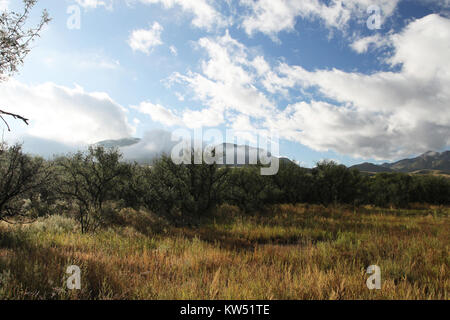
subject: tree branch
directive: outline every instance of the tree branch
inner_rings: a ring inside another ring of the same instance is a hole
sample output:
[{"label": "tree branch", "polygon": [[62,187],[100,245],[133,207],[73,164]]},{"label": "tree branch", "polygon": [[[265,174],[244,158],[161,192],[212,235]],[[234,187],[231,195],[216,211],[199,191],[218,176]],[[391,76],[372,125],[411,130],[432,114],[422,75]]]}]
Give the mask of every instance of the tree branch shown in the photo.
[{"label": "tree branch", "polygon": [[0,117],[6,125],[8,129],[8,131],[11,131],[9,126],[7,122],[3,117],[2,115],[7,115],[13,117],[14,119],[18,119],[23,121],[26,125],[29,125],[29,119],[25,118],[24,117],[17,114],[11,113],[1,110],[0,111]]}]

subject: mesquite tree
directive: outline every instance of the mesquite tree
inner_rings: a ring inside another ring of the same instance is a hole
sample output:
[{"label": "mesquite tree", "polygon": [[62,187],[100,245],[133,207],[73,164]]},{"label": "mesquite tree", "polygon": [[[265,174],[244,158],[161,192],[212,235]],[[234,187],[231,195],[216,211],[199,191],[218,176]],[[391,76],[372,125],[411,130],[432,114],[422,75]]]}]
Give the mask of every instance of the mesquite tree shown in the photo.
[{"label": "mesquite tree", "polygon": [[122,156],[117,150],[90,146],[87,152],[80,152],[68,157],[62,157],[56,161],[57,166],[60,170],[58,191],[61,196],[74,205],[77,211],[77,219],[81,226],[83,232],[92,231],[102,224],[106,213],[104,209],[104,204],[109,200],[117,199],[120,189],[121,181],[130,179],[130,166],[120,161]]},{"label": "mesquite tree", "polygon": [[3,144],[0,147],[0,220],[9,221],[13,219],[17,221],[17,218],[29,218],[29,212],[23,208],[26,201],[39,196],[42,190],[46,189],[52,180],[52,173],[48,164],[41,158],[29,156],[23,153],[21,145],[16,145],[8,147]]}]

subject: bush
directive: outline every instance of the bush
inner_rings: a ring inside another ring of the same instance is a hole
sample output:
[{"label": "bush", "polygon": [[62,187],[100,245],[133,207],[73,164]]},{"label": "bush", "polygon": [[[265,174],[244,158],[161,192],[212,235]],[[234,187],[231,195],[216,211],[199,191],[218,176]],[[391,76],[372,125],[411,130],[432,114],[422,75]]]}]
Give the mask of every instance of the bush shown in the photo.
[{"label": "bush", "polygon": [[362,178],[358,170],[349,170],[345,165],[339,165],[332,161],[322,161],[317,164],[317,167],[312,170],[313,178],[313,182],[314,198],[315,202],[320,203],[325,205],[343,203],[350,203],[361,202],[361,196]]},{"label": "bush", "polygon": [[65,157],[58,159],[57,164],[59,168],[59,175],[60,179],[58,189],[59,194],[77,208],[77,219],[80,223],[82,232],[94,230],[102,224],[102,220],[109,211],[104,205],[109,200],[118,200],[119,196],[121,181],[130,177],[130,167],[126,164],[120,162],[122,155],[115,149],[106,149],[102,147],[90,147],[86,153],[79,152],[71,157]]},{"label": "bush", "polygon": [[209,214],[210,210],[220,201],[220,194],[224,179],[229,171],[225,168],[220,168],[215,164],[186,164],[176,165],[168,156],[164,156],[155,162],[152,168],[146,175],[146,184],[147,190],[144,196],[144,202],[146,207],[152,211],[160,215],[175,224],[190,224],[203,217]]},{"label": "bush", "polygon": [[260,210],[264,209],[264,206],[275,201],[273,200],[280,196],[279,195],[281,191],[274,186],[269,176],[260,176],[260,171],[258,166],[249,166],[245,167],[232,169],[224,181],[223,202],[238,206],[241,209],[248,212]]},{"label": "bush", "polygon": [[25,209],[26,204],[37,200],[43,195],[48,194],[48,188],[53,177],[50,169],[50,165],[41,158],[36,157],[32,157],[23,153],[21,145],[16,145],[9,147],[2,145],[0,148],[0,219],[5,220],[19,218],[30,218],[30,212]]},{"label": "bush", "polygon": [[38,220],[33,224],[31,228],[36,231],[56,233],[63,233],[74,232],[80,229],[79,228],[75,219],[59,215],[53,215],[51,216],[38,218]]}]

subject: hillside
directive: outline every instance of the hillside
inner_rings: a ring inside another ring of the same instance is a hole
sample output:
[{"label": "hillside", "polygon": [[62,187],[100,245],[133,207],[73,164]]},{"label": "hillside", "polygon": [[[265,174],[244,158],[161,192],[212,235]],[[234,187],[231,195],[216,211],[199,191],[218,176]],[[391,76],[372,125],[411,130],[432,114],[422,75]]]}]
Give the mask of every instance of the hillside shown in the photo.
[{"label": "hillside", "polygon": [[359,170],[363,172],[379,173],[380,172],[394,172],[415,173],[419,173],[419,174],[431,172],[436,173],[450,173],[450,151],[446,151],[441,153],[432,151],[429,151],[415,158],[405,159],[392,163],[385,163],[381,165],[378,165],[370,163],[366,163],[355,165],[351,167]]},{"label": "hillside", "polygon": [[365,162],[365,163],[357,165],[355,165],[349,168],[356,169],[360,170],[358,171],[375,173],[388,172],[393,172],[393,170],[387,167],[379,166],[381,165],[376,165],[371,163]]},{"label": "hillside", "polygon": [[[431,172],[435,174],[450,174],[450,151],[440,152],[429,151],[417,157],[408,159],[404,159],[391,163],[384,163],[380,165],[367,162],[349,167],[363,172],[375,173],[392,172],[416,173],[421,174]],[[255,151],[255,148],[248,146],[224,143],[222,156],[225,162],[226,154],[226,150],[234,150],[234,165],[238,163],[237,158],[245,158],[245,165],[249,164],[249,157],[250,151]],[[123,139],[102,141],[95,144],[110,148],[125,148],[124,151],[129,147],[137,145],[142,139],[137,138],[125,138]],[[132,159],[140,163],[149,163],[160,154],[156,152],[140,154]],[[292,162],[288,158],[281,157],[279,161],[283,163]],[[167,153],[169,150],[161,150],[161,153]]]},{"label": "hillside", "polygon": [[[163,153],[170,154],[170,150],[176,143],[167,144],[166,148],[159,150],[146,150],[145,145],[143,148],[139,148],[139,144],[142,140],[138,138],[122,138],[124,139],[99,141],[93,145],[96,146],[102,146],[106,148],[119,148],[126,156],[127,160],[135,161],[141,164],[149,164]],[[257,148],[246,145],[240,145],[228,143],[222,143],[222,152],[216,156],[223,159],[223,163],[227,163],[226,157],[227,151],[233,150],[234,156],[232,163],[227,164],[237,166],[247,165],[251,164],[250,157],[250,152],[256,154],[259,163],[260,158],[259,153],[264,154],[262,149]],[[128,147],[133,147],[144,150],[138,154],[135,152],[127,153]],[[279,158],[280,163],[291,163],[292,161],[284,156]],[[267,156],[272,155],[268,151]]]},{"label": "hillside", "polygon": [[433,170],[450,171],[450,151],[446,151],[441,153],[437,152],[429,151],[415,158],[401,160],[390,164],[386,163],[381,166],[400,172],[409,172],[419,170]]}]

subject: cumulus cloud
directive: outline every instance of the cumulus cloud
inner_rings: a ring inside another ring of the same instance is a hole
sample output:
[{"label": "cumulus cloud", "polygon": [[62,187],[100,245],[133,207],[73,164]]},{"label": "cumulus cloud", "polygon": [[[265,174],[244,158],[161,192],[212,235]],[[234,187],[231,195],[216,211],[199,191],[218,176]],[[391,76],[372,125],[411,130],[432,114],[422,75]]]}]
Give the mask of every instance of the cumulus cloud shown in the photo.
[{"label": "cumulus cloud", "polygon": [[250,8],[250,13],[244,17],[242,25],[249,36],[256,32],[260,32],[270,36],[275,40],[278,33],[282,31],[290,31],[294,30],[297,18],[310,20],[319,19],[327,27],[343,30],[347,27],[350,20],[355,19],[368,18],[367,10],[370,6],[375,5],[381,9],[382,15],[382,20],[392,15],[396,7],[399,0],[332,0],[327,2],[318,0],[304,0],[300,1],[294,0],[241,0],[242,4]]},{"label": "cumulus cloud", "polygon": [[223,27],[229,25],[229,19],[224,17],[221,13],[214,8],[214,2],[209,0],[197,0],[193,1],[177,0],[138,0],[141,2],[147,4],[162,4],[166,8],[170,8],[178,6],[184,11],[190,13],[194,15],[194,19],[192,21],[192,25],[196,27],[211,30],[214,26],[219,27]]},{"label": "cumulus cloud", "polygon": [[370,49],[368,48],[373,48],[375,49],[383,47],[390,44],[388,37],[384,37],[380,34],[376,34],[376,35],[360,38],[351,43],[350,47],[356,52],[360,54],[365,53]]},{"label": "cumulus cloud", "polygon": [[208,109],[186,111],[183,117],[186,121],[209,126],[216,126],[225,122],[224,112],[235,111],[259,119],[275,108],[273,102],[261,91],[255,86],[257,79],[255,72],[260,65],[249,60],[246,47],[231,37],[227,31],[224,36],[215,38],[203,38],[198,41],[199,48],[204,49],[208,55],[208,60],[202,62],[201,73],[190,72],[184,75],[179,73],[172,74],[171,83],[180,83],[188,86],[194,95],[194,99],[201,101]]},{"label": "cumulus cloud", "polygon": [[113,0],[75,0],[76,3],[82,7],[88,9],[95,9],[99,7],[104,7],[110,10],[113,8]]},{"label": "cumulus cloud", "polygon": [[131,136],[134,132],[133,128],[128,123],[126,110],[114,101],[105,93],[93,92],[87,92],[82,88],[78,86],[71,88],[56,85],[52,83],[47,83],[35,86],[23,84],[13,79],[0,85],[0,103],[5,109],[25,116],[30,119],[30,127],[20,124],[16,121],[10,122],[14,127],[14,135],[18,134],[26,141],[26,137],[30,137],[44,141],[51,141],[54,145],[61,144],[69,146],[75,146],[89,144],[108,139],[116,139]]},{"label": "cumulus cloud", "polygon": [[224,111],[211,109],[194,110],[186,109],[181,116],[176,115],[175,111],[174,111],[159,104],[154,104],[150,102],[143,102],[138,106],[131,107],[143,114],[149,115],[153,121],[158,122],[166,126],[172,127],[177,126],[190,128],[211,127],[219,125],[224,121],[223,112]]},{"label": "cumulus cloud", "polygon": [[137,110],[141,113],[149,115],[153,121],[158,122],[168,126],[174,126],[183,124],[182,120],[171,110],[166,108],[159,104],[153,104],[149,102],[143,102],[138,106],[131,107]]},{"label": "cumulus cloud", "polygon": [[[394,65],[400,65],[400,72],[379,72],[369,75],[357,73],[349,73],[338,70],[319,70],[311,72],[299,66],[279,65],[276,84],[282,88],[292,87],[297,85],[303,87],[315,87],[326,97],[337,102],[333,105],[321,102],[306,103],[293,105],[280,116],[279,122],[287,121],[298,125],[302,132],[288,131],[292,138],[316,150],[325,150],[332,149],[341,153],[366,158],[391,159],[419,153],[432,149],[439,149],[450,145],[450,94],[448,89],[450,84],[450,63],[447,57],[450,55],[450,20],[436,15],[430,15],[410,23],[402,32],[391,37],[391,44],[394,48],[394,53],[387,61]],[[274,120],[271,125],[277,125]]]},{"label": "cumulus cloud", "polygon": [[[189,115],[197,115],[201,122],[217,125],[224,124],[232,128],[247,127],[251,130],[268,130],[277,131],[281,138],[297,142],[319,151],[331,150],[356,157],[390,160],[430,150],[442,149],[450,144],[450,64],[448,57],[450,53],[450,20],[438,15],[431,15],[412,22],[401,32],[377,40],[390,46],[392,50],[386,62],[399,70],[364,74],[356,72],[345,72],[337,69],[308,71],[302,67],[280,63],[273,68],[262,56],[252,56],[246,47],[231,37],[228,32],[223,37],[199,39],[198,46],[207,52],[208,58],[201,62],[201,72],[175,73],[170,82],[185,85],[195,101],[199,100],[204,107],[196,111],[184,110],[177,119],[184,122],[190,120]],[[298,101],[286,106],[276,105],[277,94],[290,99],[293,91],[311,94],[311,101]],[[366,48],[365,44],[358,47],[362,51]]]},{"label": "cumulus cloud", "polygon": [[150,29],[142,29],[134,30],[131,34],[128,41],[129,46],[135,51],[140,51],[147,54],[150,54],[154,47],[164,44],[161,40],[161,35],[163,28],[158,22],[154,22]]},{"label": "cumulus cloud", "polygon": [[450,51],[449,42],[450,44],[450,19],[445,18],[435,14],[432,14],[413,22],[407,26],[403,32],[392,36],[392,41],[395,46],[395,53],[389,61],[392,64],[403,65],[403,72],[409,76],[420,78],[431,81],[436,78],[441,82],[450,79],[450,60],[448,59]]},{"label": "cumulus cloud", "polygon": [[[193,16],[192,22],[191,22],[194,27],[210,30],[217,28],[225,27],[231,24],[231,17],[226,17],[220,13],[220,11],[216,8],[218,3],[213,0],[128,0],[124,1],[128,6],[137,2],[149,5],[161,4],[164,8],[169,9],[177,7],[183,11]],[[114,0],[75,0],[77,4],[86,9],[93,9],[101,7],[107,8],[108,10],[112,10],[114,5]],[[7,0],[0,0],[0,9],[2,2],[9,1]]]}]

